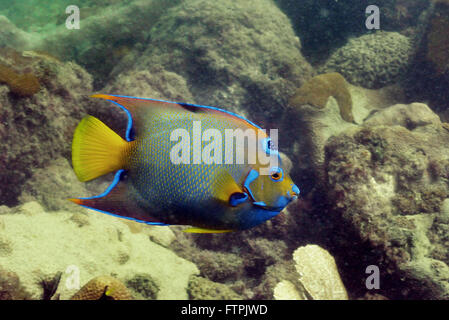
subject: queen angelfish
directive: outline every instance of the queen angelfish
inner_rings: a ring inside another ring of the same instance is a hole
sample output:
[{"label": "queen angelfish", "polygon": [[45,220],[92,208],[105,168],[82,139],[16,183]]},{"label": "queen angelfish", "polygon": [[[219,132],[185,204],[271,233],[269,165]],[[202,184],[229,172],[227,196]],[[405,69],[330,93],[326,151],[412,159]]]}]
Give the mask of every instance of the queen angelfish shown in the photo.
[{"label": "queen angelfish", "polygon": [[[97,94],[92,97],[107,99],[127,112],[128,122],[125,140],[95,117],[87,116],[81,120],[75,131],[72,146],[72,160],[74,171],[80,181],[88,181],[111,172],[116,172],[114,180],[103,194],[87,198],[69,199],[75,203],[94,210],[152,225],[190,225],[186,232],[204,233],[227,232],[251,228],[279,214],[290,202],[298,197],[299,190],[283,167],[277,150],[271,144],[270,137],[260,127],[236,114],[213,107],[123,96]],[[270,174],[260,174],[261,164],[258,157],[253,165],[248,161],[198,161],[198,152],[191,151],[201,149],[203,156],[208,149],[214,157],[233,152],[228,159],[237,159],[236,153],[242,151],[246,156],[249,143],[230,149],[210,148],[223,140],[215,135],[205,139],[206,133],[212,129],[225,135],[227,129],[254,130],[257,134],[256,143],[270,156],[276,155],[277,165],[267,169]],[[173,136],[177,132],[192,134],[199,123],[203,137]],[[179,158],[192,161],[172,161]]]}]

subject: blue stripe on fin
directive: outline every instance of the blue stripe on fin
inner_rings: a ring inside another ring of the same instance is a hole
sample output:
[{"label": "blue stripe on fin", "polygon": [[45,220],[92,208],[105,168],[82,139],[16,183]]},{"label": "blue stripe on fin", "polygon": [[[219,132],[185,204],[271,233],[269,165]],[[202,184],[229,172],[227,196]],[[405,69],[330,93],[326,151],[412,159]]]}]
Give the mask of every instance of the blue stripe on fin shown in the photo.
[{"label": "blue stripe on fin", "polygon": [[[160,99],[144,98],[130,96],[120,95],[114,95],[110,94],[110,96],[120,97],[123,98],[127,98],[143,100],[153,101],[169,103],[178,104],[182,106],[196,107],[214,110],[226,113],[233,116],[245,121],[254,126],[262,130],[262,128],[251,121],[235,113],[220,108],[209,106],[200,105],[187,103],[182,103],[164,100]],[[129,111],[124,107],[117,103],[122,109],[125,109],[129,114]]]},{"label": "blue stripe on fin", "polygon": [[105,211],[87,206],[85,205],[79,205],[88,209],[94,210],[105,214],[119,218],[130,220],[137,222],[146,224],[150,225],[167,226],[171,226],[168,224],[166,224],[158,222],[150,222],[130,217],[122,216]]},{"label": "blue stripe on fin", "polygon": [[125,137],[128,142],[133,140],[134,139],[133,126],[133,120],[130,111],[120,104],[114,101],[110,100],[112,102],[126,112],[128,119],[126,133]]},{"label": "blue stripe on fin", "polygon": [[83,198],[79,198],[79,199],[86,200],[101,198],[107,196],[114,187],[118,184],[121,179],[121,177],[125,170],[123,169],[121,169],[116,172],[113,182],[109,185],[109,186],[102,194],[95,196]]},{"label": "blue stripe on fin", "polygon": [[[123,178],[125,171],[124,169],[121,169],[116,172],[113,181],[104,192],[99,195],[83,198],[78,198],[81,200],[90,200],[102,198],[107,197],[109,194],[117,185]],[[120,218],[134,221],[150,225],[168,226],[171,224],[167,224],[160,222],[151,222],[127,216],[111,213],[111,212],[92,207],[84,204],[78,204],[81,206],[93,210],[112,216]]]}]

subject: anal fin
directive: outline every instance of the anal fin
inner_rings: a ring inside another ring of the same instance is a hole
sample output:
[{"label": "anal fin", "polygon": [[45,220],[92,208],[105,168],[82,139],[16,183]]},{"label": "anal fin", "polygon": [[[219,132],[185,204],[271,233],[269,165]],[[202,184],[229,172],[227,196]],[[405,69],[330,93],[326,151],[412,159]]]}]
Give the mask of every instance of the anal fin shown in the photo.
[{"label": "anal fin", "polygon": [[138,207],[130,196],[129,196],[127,183],[123,179],[125,171],[122,169],[117,172],[111,185],[101,194],[93,197],[85,198],[79,198],[67,199],[86,208],[95,210],[103,213],[121,218],[132,220],[142,223],[153,225],[167,225],[165,223],[153,220],[149,213]]},{"label": "anal fin", "polygon": [[208,229],[196,227],[192,227],[190,228],[184,229],[183,232],[190,233],[225,233],[232,232],[235,231],[230,229],[220,230]]}]

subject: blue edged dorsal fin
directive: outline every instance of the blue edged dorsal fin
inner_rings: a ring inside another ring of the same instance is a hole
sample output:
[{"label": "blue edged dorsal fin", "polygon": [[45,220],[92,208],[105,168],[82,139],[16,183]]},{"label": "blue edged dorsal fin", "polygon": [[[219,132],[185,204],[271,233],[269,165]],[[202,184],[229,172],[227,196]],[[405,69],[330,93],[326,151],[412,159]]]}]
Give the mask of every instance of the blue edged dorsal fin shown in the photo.
[{"label": "blue edged dorsal fin", "polygon": [[152,219],[150,215],[136,205],[128,195],[127,184],[124,180],[125,170],[121,169],[116,173],[113,181],[109,187],[101,194],[96,196],[85,198],[79,198],[67,199],[73,202],[84,207],[117,217],[136,221],[142,223],[153,225],[169,225]]},{"label": "blue edged dorsal fin", "polygon": [[146,108],[170,108],[197,113],[210,113],[229,118],[241,124],[242,126],[251,127],[256,130],[262,130],[261,128],[252,122],[241,116],[229,111],[215,107],[206,106],[186,103],[179,103],[162,100],[119,95],[97,94],[90,96],[94,98],[100,98],[108,100],[116,104],[128,114],[128,124],[126,134],[126,141],[133,141],[133,134],[138,132],[146,113],[150,111]]}]

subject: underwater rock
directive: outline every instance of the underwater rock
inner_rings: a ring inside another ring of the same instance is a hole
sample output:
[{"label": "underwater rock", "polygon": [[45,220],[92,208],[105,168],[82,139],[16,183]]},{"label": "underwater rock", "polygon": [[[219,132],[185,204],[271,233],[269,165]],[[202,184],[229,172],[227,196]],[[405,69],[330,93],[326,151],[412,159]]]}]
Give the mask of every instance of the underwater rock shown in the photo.
[{"label": "underwater rock", "polygon": [[413,103],[408,105],[404,104],[397,104],[374,113],[365,120],[363,124],[367,126],[386,125],[390,126],[399,125],[411,130],[421,126],[425,126],[431,124],[440,124],[441,122],[439,117],[426,105],[422,103]]},{"label": "underwater rock", "polygon": [[[64,18],[58,26],[43,33],[42,41],[35,45],[35,50],[40,50],[51,52],[64,61],[75,61],[94,75],[96,87],[103,86],[111,70],[136,47],[139,52],[149,42],[149,31],[167,9],[181,2],[180,0],[173,1],[159,0],[137,0],[133,1],[124,1],[98,6],[98,10],[94,10],[89,16],[82,13],[82,30],[67,30]],[[94,1],[92,7],[97,6]]]},{"label": "underwater rock", "polygon": [[227,286],[223,284],[214,282],[205,278],[197,276],[192,276],[189,281],[188,289],[187,289],[189,296],[189,300],[241,300],[244,298],[239,295],[234,291]]},{"label": "underwater rock", "polygon": [[34,44],[32,35],[22,30],[12,23],[8,18],[3,15],[0,15],[0,24],[2,27],[0,30],[0,47],[8,47],[13,48],[16,50],[25,50],[30,48]]},{"label": "underwater rock", "polygon": [[[81,197],[90,195],[84,184],[79,181],[69,163],[66,159],[62,157],[58,159],[50,161],[45,167],[36,169],[32,168],[32,175],[22,186],[22,192],[18,199],[22,203],[33,201],[38,201],[47,211],[53,211],[64,210],[76,212],[85,211],[82,207],[75,205],[66,199],[74,196]],[[106,188],[98,188],[96,195],[102,193]]]},{"label": "underwater rock", "polygon": [[2,53],[0,57],[0,63],[9,66],[13,66],[19,72],[29,72],[35,75],[39,80],[41,88],[39,92],[30,97],[24,98],[10,93],[8,86],[0,84],[0,120],[0,139],[2,143],[0,147],[0,167],[7,169],[0,172],[0,179],[3,183],[0,187],[0,204],[16,205],[24,182],[31,176],[33,169],[44,167],[52,159],[62,156],[69,158],[72,135],[76,125],[85,112],[85,108],[88,104],[86,94],[92,91],[91,83],[93,79],[82,68],[71,62],[63,63],[49,56],[35,52],[18,52],[8,49],[1,49]]},{"label": "underwater rock", "polygon": [[[358,291],[363,296],[365,285],[365,277],[355,277],[354,274],[363,273],[369,265],[378,266],[380,273],[380,289],[375,291],[391,299],[447,299],[449,295],[449,257],[447,249],[447,240],[448,220],[444,211],[444,202],[449,196],[449,188],[446,182],[449,165],[447,158],[449,141],[449,132],[444,125],[434,122],[425,126],[418,126],[411,130],[401,126],[372,126],[350,129],[329,139],[325,147],[326,155],[325,164],[327,175],[326,192],[330,207],[326,212],[335,220],[335,227],[330,243],[333,247],[332,254],[344,263],[340,264],[343,278],[349,290]],[[394,106],[392,113],[398,109]]]},{"label": "underwater rock", "polygon": [[[189,276],[200,273],[194,264],[179,257],[171,251],[149,240],[148,236],[142,233],[132,233],[120,219],[93,211],[88,212],[88,223],[81,227],[75,223],[70,222],[73,213],[65,211],[50,213],[43,211],[41,207],[26,205],[11,209],[10,213],[0,215],[5,226],[1,233],[9,243],[12,251],[5,256],[0,255],[0,267],[7,271],[15,272],[23,286],[30,294],[31,299],[42,299],[42,288],[39,284],[40,279],[50,277],[62,271],[60,284],[55,294],[59,294],[61,299],[70,299],[79,289],[78,282],[81,287],[95,277],[102,275],[110,275],[123,282],[142,274],[147,274],[157,281],[159,286],[158,299],[187,299],[187,289]],[[36,214],[25,214],[25,210],[31,210],[30,207],[36,207]]]},{"label": "underwater rock", "polygon": [[352,84],[372,89],[380,88],[397,82],[403,78],[409,67],[414,50],[411,42],[409,38],[396,32],[377,31],[377,32],[350,39],[347,44],[335,51],[326,62],[320,71],[324,73],[335,72],[341,73],[347,81]]},{"label": "underwater rock", "polygon": [[166,70],[180,75],[186,82],[195,102],[200,104],[223,107],[239,113],[243,110],[251,114],[251,121],[263,120],[267,125],[267,119],[277,119],[295,89],[312,76],[313,70],[301,54],[300,40],[295,35],[288,19],[271,1],[263,0],[255,2],[239,1],[226,2],[201,0],[189,0],[169,9],[149,31],[149,40],[146,49],[135,60],[131,67],[129,62],[117,65],[113,70],[113,74],[125,73],[131,76],[154,65],[160,65]]},{"label": "underwater rock", "polygon": [[71,300],[131,300],[133,299],[129,291],[123,283],[115,278],[110,276],[97,276],[88,282],[76,293],[71,297]]}]

